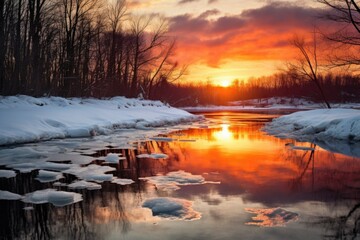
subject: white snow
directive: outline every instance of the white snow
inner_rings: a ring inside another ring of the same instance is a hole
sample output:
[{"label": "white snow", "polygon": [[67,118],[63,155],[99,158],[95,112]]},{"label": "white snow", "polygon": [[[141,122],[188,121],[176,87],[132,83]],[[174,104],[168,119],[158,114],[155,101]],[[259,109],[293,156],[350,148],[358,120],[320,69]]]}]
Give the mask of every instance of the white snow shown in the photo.
[{"label": "white snow", "polygon": [[85,167],[77,166],[73,167],[70,169],[63,171],[63,173],[71,174],[76,176],[80,179],[82,179],[88,181],[102,182],[107,181],[112,181],[113,179],[113,174],[105,174],[106,172],[115,171],[116,171],[116,168],[108,167],[110,166],[101,166],[93,164],[92,164]]},{"label": "white snow", "polygon": [[22,196],[11,192],[7,191],[0,190],[0,200],[18,200],[22,198]]},{"label": "white snow", "polygon": [[44,183],[56,181],[64,177],[61,173],[57,172],[50,171],[44,170],[39,170],[39,172],[36,178],[34,178],[43,183]]},{"label": "white snow", "polygon": [[265,126],[264,130],[270,134],[284,138],[292,138],[304,141],[312,141],[317,140],[326,141],[332,139],[351,141],[360,141],[360,110],[350,109],[319,109],[317,110],[303,111],[283,116],[273,120],[273,121]]},{"label": "white snow", "polygon": [[97,190],[102,188],[100,184],[89,182],[82,180],[80,181],[76,181],[68,185],[69,188],[72,189],[82,189],[93,190]]},{"label": "white snow", "polygon": [[38,204],[49,203],[53,204],[54,206],[61,207],[75,203],[83,200],[82,195],[77,193],[71,192],[57,191],[54,189],[46,189],[42,190],[39,190],[31,193],[25,194],[24,198],[22,200],[23,202],[28,203]]},{"label": "white snow", "polygon": [[98,158],[99,160],[103,160],[109,163],[118,164],[120,160],[126,160],[126,157],[121,157],[120,158],[121,154],[114,153],[110,153],[108,154],[106,155],[108,156]]},{"label": "white snow", "polygon": [[165,175],[160,175],[148,177],[139,178],[139,179],[144,180],[146,180],[155,185],[156,185],[157,188],[168,191],[177,190],[179,189],[179,186],[192,185],[196,185],[210,183],[218,184],[218,182],[213,182],[205,181],[204,177],[200,175],[194,175],[190,173],[181,170],[173,172],[170,172]]},{"label": "white snow", "polygon": [[[230,102],[229,105],[223,106],[210,105],[206,106],[182,107],[182,109],[193,113],[198,112],[207,112],[230,111],[235,112],[242,111],[246,111],[253,112],[271,110],[302,110],[317,109],[325,107],[322,103],[316,103],[310,100],[299,98],[271,97],[273,98],[253,99],[245,100]],[[331,105],[335,108],[360,108],[360,103],[339,103]]]},{"label": "white snow", "polygon": [[119,185],[129,185],[135,182],[131,179],[117,178],[115,176],[111,182]]},{"label": "white snow", "polygon": [[86,99],[77,98],[67,99],[58,97],[40,98],[36,98],[20,95],[16,96],[0,97],[0,145],[41,141],[55,138],[78,137],[87,137],[100,134],[108,134],[112,132],[116,129],[127,128],[143,128],[155,127],[192,121],[200,118],[180,109],[173,108],[158,101],[151,101],[135,99],[129,99],[122,97],[116,97],[108,100]]},{"label": "white snow", "polygon": [[142,205],[144,208],[148,208],[152,210],[153,216],[159,216],[159,217],[171,220],[185,220],[189,221],[194,220],[198,220],[201,218],[201,214],[192,208],[192,202],[183,199],[173,198],[161,197],[159,198],[154,198],[146,200]]},{"label": "white snow", "polygon": [[12,170],[0,170],[0,178],[11,178],[16,176],[16,172]]},{"label": "white snow", "polygon": [[264,227],[268,227],[285,226],[287,223],[298,220],[299,216],[297,213],[291,212],[281,208],[277,208],[261,209],[246,208],[245,210],[250,213],[253,213],[258,215],[252,218],[253,221],[245,223],[248,225],[252,225]]}]

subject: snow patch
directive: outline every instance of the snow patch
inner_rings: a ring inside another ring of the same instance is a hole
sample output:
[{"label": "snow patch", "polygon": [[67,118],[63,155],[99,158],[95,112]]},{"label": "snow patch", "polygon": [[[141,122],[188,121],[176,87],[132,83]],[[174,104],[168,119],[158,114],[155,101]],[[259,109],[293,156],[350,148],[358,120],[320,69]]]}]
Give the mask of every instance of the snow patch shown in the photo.
[{"label": "snow patch", "polygon": [[163,198],[155,198],[146,200],[141,207],[152,209],[153,216],[157,216],[163,218],[173,220],[185,220],[189,221],[194,220],[198,220],[201,218],[201,214],[192,208],[192,202],[182,199],[161,197]]},{"label": "snow patch", "polygon": [[0,170],[0,178],[11,178],[16,176],[16,172],[12,170]]},{"label": "snow patch", "polygon": [[[298,140],[316,143],[328,150],[331,145],[332,150],[338,152],[346,154],[350,154],[353,156],[360,156],[355,152],[358,152],[354,146],[360,142],[360,110],[350,109],[321,109],[317,110],[314,110],[298,112],[280,117],[267,124],[263,129],[265,131],[269,134],[282,138],[290,138]],[[342,144],[334,144],[331,142],[342,142]],[[344,144],[348,146],[348,150],[344,149]]]},{"label": "snow patch", "polygon": [[65,173],[74,175],[80,179],[82,179],[88,181],[93,181],[101,183],[101,182],[108,181],[112,181],[113,177],[113,174],[105,174],[106,172],[115,171],[116,171],[116,169],[108,166],[101,166],[93,164],[85,167],[77,166],[73,167],[73,168],[63,171],[63,173]]},{"label": "snow patch", "polygon": [[111,182],[119,185],[129,185],[131,184],[135,182],[131,179],[115,178],[115,176]]},{"label": "snow patch", "polygon": [[130,99],[123,97],[115,97],[108,100],[86,99],[77,98],[67,99],[58,97],[40,98],[36,98],[28,96],[10,96],[0,98],[0,145],[4,145],[42,141],[57,138],[76,137],[88,137],[101,134],[108,134],[112,132],[116,129],[127,128],[131,128],[148,129],[152,127],[156,127],[194,121],[200,119],[201,117],[193,115],[183,110],[170,107],[158,101],[152,101],[136,99]]},{"label": "snow patch", "polygon": [[61,207],[82,201],[82,195],[77,193],[71,192],[57,191],[54,189],[45,189],[43,190],[39,190],[31,193],[25,194],[25,195],[22,201],[26,203],[40,204],[49,203],[50,203],[57,207]]},{"label": "snow patch", "polygon": [[22,196],[8,191],[4,191],[0,190],[0,200],[17,200],[22,199]]},{"label": "snow patch", "polygon": [[105,161],[109,163],[118,164],[120,160],[126,160],[126,157],[121,157],[121,154],[114,153],[110,153],[108,154],[106,155],[108,156],[97,158],[100,160],[101,160]]},{"label": "snow patch", "polygon": [[43,183],[44,183],[56,181],[64,177],[61,173],[57,172],[50,171],[44,170],[39,170],[39,172],[36,178],[34,178]]},{"label": "snow patch", "polygon": [[80,181],[76,181],[68,185],[69,188],[72,189],[79,189],[96,190],[100,189],[103,187],[100,184],[89,182],[82,180]]}]

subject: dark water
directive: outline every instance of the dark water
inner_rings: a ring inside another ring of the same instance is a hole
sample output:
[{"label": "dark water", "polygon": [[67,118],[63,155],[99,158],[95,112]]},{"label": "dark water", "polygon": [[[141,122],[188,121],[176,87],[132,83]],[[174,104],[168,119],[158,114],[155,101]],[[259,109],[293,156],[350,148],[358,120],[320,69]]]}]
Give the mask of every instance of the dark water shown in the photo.
[{"label": "dark water", "polygon": [[[111,140],[97,148],[88,149],[92,140],[77,140],[74,150],[66,141],[56,141],[44,143],[43,149],[55,149],[53,154],[46,161],[54,161],[64,163],[75,162],[83,157],[98,159],[110,153],[121,153],[126,159],[120,160],[119,164],[107,164],[97,159],[92,164],[112,166],[117,170],[111,172],[115,177],[131,179],[135,182],[124,186],[108,182],[101,183],[102,188],[98,190],[70,190],[66,187],[53,186],[54,182],[42,183],[37,180],[38,170],[20,174],[13,178],[0,178],[0,189],[23,195],[36,190],[51,188],[82,194],[83,201],[58,208],[49,203],[34,204],[17,201],[0,200],[0,239],[268,239],[360,239],[360,159],[328,151],[309,143],[297,143],[291,140],[282,140],[266,135],[260,128],[275,115],[266,114],[226,113],[211,113],[206,116],[212,123],[194,125],[188,130],[178,130],[151,140],[135,142],[131,147],[121,148],[116,143],[122,136],[130,133],[120,133]],[[169,158],[152,159],[135,157],[145,153],[165,153]],[[77,179],[73,174],[65,174],[59,182],[68,184]],[[159,175],[164,176],[170,173],[167,179],[158,179],[157,183],[144,178]],[[289,143],[299,146],[315,148],[315,150],[294,150]],[[20,147],[39,147],[41,143]],[[60,144],[62,148],[59,154],[56,149]],[[73,154],[62,158],[64,152]],[[35,158],[27,161],[39,161]]]}]

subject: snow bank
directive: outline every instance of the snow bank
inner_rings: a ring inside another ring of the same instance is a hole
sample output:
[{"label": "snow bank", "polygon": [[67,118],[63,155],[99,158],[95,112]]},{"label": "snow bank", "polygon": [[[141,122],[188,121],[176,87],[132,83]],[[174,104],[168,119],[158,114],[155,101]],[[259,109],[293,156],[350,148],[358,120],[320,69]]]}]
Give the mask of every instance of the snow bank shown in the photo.
[{"label": "snow bank", "polygon": [[272,135],[283,138],[292,138],[303,141],[313,141],[317,140],[326,141],[330,139],[344,140],[352,142],[360,141],[360,110],[348,109],[320,109],[318,110],[314,110],[298,112],[275,119],[264,127],[265,131]]},{"label": "snow bank", "polygon": [[83,99],[77,98],[67,99],[58,97],[42,98],[35,98],[27,96],[16,96],[0,97],[0,145],[4,145],[20,143],[32,142],[56,138],[77,137],[87,137],[99,134],[107,134],[116,129],[125,128],[137,128],[141,129],[179,123],[186,121],[193,121],[199,118],[185,111],[168,106],[158,101],[150,101],[135,99],[129,99],[122,97],[116,97],[109,100]]},{"label": "snow bank", "polygon": [[172,220],[188,220],[186,221],[195,220],[199,220],[201,217],[201,213],[197,212],[192,209],[192,202],[183,199],[171,198],[161,197],[163,198],[155,198],[146,200],[142,205],[144,208],[148,208],[152,210],[153,215]]},{"label": "snow bank", "polygon": [[[228,106],[212,106],[214,105],[207,106],[185,107],[181,108],[184,110],[195,113],[196,112],[215,112],[222,111],[241,112],[246,111],[244,112],[275,111],[294,111],[315,109],[324,108],[324,104],[320,103],[316,103],[307,99],[297,98],[273,97],[271,98],[253,99],[245,100],[230,102]],[[332,102],[332,106],[338,108],[359,108],[359,103],[345,103],[333,104]]]},{"label": "snow bank", "polygon": [[297,221],[299,216],[297,213],[294,213],[281,208],[259,209],[246,208],[245,211],[256,214],[258,215],[252,218],[253,221],[245,223],[248,225],[252,225],[264,227],[270,227],[283,226],[292,221]]}]

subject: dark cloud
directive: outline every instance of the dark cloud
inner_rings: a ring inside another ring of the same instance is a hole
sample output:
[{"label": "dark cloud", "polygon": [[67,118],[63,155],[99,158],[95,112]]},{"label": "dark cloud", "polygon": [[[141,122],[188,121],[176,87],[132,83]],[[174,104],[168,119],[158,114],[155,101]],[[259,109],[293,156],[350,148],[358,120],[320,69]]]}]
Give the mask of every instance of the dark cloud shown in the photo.
[{"label": "dark cloud", "polygon": [[197,2],[201,0],[180,0],[178,3],[179,5],[184,4],[190,3],[193,2]]},{"label": "dark cloud", "polygon": [[221,13],[218,9],[211,9],[213,10],[208,10],[199,15],[199,18],[208,18],[206,17],[217,15]]}]

